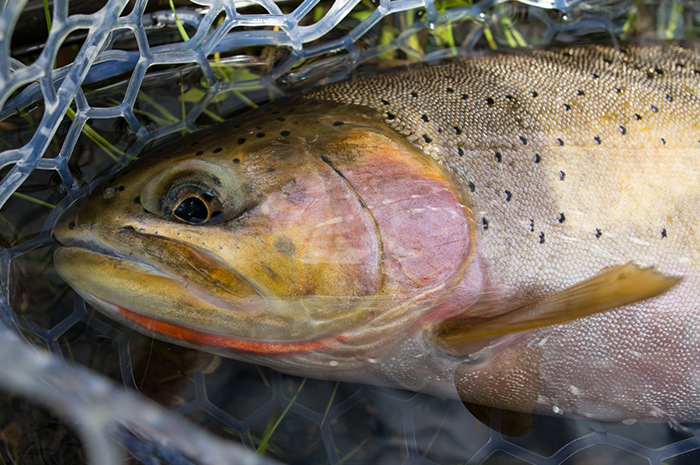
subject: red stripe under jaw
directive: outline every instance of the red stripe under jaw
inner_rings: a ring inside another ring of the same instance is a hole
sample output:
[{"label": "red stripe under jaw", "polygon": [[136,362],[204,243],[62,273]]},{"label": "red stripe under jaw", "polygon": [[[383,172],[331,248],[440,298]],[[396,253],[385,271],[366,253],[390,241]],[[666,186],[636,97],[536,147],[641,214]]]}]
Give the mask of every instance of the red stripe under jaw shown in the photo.
[{"label": "red stripe under jaw", "polygon": [[270,342],[238,338],[208,333],[183,327],[139,314],[117,306],[118,313],[126,319],[146,329],[167,337],[200,346],[230,349],[241,352],[270,355],[279,354],[304,353],[314,351],[331,345],[333,338],[326,338],[306,341]]}]

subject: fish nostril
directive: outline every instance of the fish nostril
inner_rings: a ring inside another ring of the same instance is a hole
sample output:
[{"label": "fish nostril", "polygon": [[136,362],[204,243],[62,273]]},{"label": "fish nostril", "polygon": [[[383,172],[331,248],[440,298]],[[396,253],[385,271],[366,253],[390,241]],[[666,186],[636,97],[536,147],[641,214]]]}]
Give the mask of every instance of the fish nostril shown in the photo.
[{"label": "fish nostril", "polygon": [[68,229],[73,230],[75,228],[76,224],[77,223],[73,220],[71,220],[68,224]]}]

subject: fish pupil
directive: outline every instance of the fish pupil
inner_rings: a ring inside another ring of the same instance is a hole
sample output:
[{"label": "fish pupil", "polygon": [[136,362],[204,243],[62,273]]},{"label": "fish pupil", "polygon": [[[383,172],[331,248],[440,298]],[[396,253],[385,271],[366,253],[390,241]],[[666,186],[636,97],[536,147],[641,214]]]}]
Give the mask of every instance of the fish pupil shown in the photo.
[{"label": "fish pupil", "polygon": [[184,221],[194,224],[201,224],[208,220],[209,216],[209,210],[204,200],[199,197],[187,197],[178,205],[174,212],[174,216]]}]

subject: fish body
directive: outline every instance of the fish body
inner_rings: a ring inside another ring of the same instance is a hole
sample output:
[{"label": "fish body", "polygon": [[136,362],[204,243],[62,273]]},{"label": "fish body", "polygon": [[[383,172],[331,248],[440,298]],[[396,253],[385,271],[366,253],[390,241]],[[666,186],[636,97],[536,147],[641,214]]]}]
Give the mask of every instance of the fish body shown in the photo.
[{"label": "fish body", "polygon": [[[633,419],[700,420],[700,245],[697,226],[700,212],[700,50],[697,46],[659,45],[619,49],[592,46],[498,54],[411,67],[327,86],[184,140],[134,165],[62,216],[53,232],[63,246],[56,251],[57,271],[86,299],[119,320],[162,338],[302,375],[396,386],[504,409],[612,420]],[[590,283],[609,282],[605,270],[623,270],[619,276],[637,276],[626,267],[651,268],[674,283],[648,295],[637,285],[612,308],[590,304]],[[493,318],[497,332],[452,345],[444,335]],[[594,308],[586,318],[539,319],[532,317],[564,303]],[[504,314],[531,324],[510,332]]]}]

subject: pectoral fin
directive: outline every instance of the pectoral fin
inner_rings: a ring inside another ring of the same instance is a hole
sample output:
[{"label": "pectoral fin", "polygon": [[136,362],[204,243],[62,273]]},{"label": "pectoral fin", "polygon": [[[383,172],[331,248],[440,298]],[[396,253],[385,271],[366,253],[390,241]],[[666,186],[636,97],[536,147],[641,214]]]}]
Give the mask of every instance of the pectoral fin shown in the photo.
[{"label": "pectoral fin", "polygon": [[679,282],[680,278],[666,277],[650,268],[641,268],[632,264],[611,267],[584,281],[556,293],[546,296],[541,300],[493,317],[480,318],[472,316],[480,313],[474,308],[469,309],[469,317],[457,317],[442,323],[433,331],[433,338],[437,343],[453,352],[462,353],[473,353],[473,341],[490,338],[567,322],[654,297],[663,293]]},{"label": "pectoral fin", "polygon": [[532,414],[519,412],[503,409],[499,409],[488,406],[472,403],[464,401],[463,403],[472,415],[483,424],[488,427],[509,436],[521,436],[529,432],[532,428],[534,419]]}]

